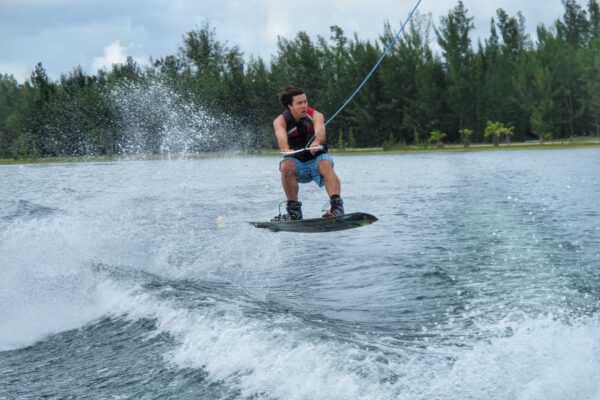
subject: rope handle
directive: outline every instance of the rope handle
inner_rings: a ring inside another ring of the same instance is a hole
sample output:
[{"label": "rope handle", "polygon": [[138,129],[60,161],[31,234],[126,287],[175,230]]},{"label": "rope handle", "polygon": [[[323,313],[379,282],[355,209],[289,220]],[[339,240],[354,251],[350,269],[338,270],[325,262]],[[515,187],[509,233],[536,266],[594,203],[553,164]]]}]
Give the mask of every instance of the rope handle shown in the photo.
[{"label": "rope handle", "polygon": [[306,147],[298,150],[288,151],[281,152],[281,155],[286,156],[290,156],[301,153],[306,151],[317,150],[317,151],[322,150],[326,150],[326,146],[322,145],[318,146],[310,147]]}]

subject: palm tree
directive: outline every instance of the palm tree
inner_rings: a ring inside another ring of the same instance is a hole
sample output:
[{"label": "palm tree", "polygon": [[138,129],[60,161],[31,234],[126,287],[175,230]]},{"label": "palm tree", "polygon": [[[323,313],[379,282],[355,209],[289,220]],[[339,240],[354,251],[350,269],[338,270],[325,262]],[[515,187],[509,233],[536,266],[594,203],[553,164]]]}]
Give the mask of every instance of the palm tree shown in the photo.
[{"label": "palm tree", "polygon": [[459,130],[459,132],[461,135],[463,142],[465,148],[469,147],[471,143],[471,138],[474,132],[473,131],[473,130],[466,128]]},{"label": "palm tree", "polygon": [[487,138],[492,137],[493,145],[495,146],[499,146],[499,138],[503,131],[504,127],[504,125],[500,122],[495,121],[497,122],[488,121],[486,127],[484,131],[484,137]]},{"label": "palm tree", "polygon": [[514,127],[504,127],[502,130],[502,134],[505,135],[507,144],[509,147],[511,143],[511,137],[514,133]]},{"label": "palm tree", "polygon": [[437,148],[443,148],[443,141],[442,141],[447,135],[439,130],[435,130],[430,133],[430,137],[429,139],[430,143],[434,143],[435,144]]}]

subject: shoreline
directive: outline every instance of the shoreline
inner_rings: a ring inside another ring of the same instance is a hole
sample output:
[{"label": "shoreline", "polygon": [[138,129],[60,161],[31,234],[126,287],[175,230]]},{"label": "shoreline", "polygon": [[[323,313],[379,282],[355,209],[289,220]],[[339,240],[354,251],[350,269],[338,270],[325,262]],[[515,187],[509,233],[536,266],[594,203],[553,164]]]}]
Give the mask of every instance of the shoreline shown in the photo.
[{"label": "shoreline", "polygon": [[[574,140],[551,141],[541,144],[537,141],[533,142],[514,142],[509,145],[505,143],[495,147],[492,143],[480,144],[475,144],[465,147],[461,144],[448,144],[441,148],[430,146],[426,147],[413,145],[409,145],[385,150],[381,147],[367,148],[350,148],[342,150],[333,148],[330,152],[336,155],[376,155],[399,154],[434,153],[446,153],[496,151],[541,150],[552,150],[600,147],[600,139],[585,140],[578,139]],[[171,157],[159,155],[119,156],[92,156],[31,158],[17,159],[0,159],[0,165],[47,164],[77,163],[112,162],[162,160],[189,160],[209,158],[222,158],[242,156],[254,157],[259,156],[280,156],[279,152],[274,150],[263,150],[255,152],[238,151],[190,154],[183,157]]]}]

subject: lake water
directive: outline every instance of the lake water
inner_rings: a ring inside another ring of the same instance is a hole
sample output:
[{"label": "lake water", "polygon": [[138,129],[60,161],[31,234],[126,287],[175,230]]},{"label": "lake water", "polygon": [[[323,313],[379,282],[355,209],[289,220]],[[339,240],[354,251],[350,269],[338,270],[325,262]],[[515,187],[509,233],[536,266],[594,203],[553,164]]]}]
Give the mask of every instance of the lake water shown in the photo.
[{"label": "lake water", "polygon": [[[359,229],[325,234],[273,233],[251,227],[246,221],[271,219],[283,197],[275,157],[233,157],[191,160],[0,166],[0,399],[134,399],[600,399],[600,149],[568,150],[413,154],[407,155],[334,156],[347,212],[362,211],[377,215],[379,222]],[[324,190],[310,184],[300,186],[305,217],[317,217],[327,199]]]}]

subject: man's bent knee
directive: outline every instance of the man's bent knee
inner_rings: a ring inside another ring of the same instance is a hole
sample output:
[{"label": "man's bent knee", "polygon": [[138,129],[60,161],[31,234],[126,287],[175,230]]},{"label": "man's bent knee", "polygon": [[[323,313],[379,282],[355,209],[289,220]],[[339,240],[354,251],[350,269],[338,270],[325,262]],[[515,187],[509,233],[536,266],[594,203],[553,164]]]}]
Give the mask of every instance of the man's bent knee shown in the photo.
[{"label": "man's bent knee", "polygon": [[329,172],[333,170],[333,166],[331,162],[329,160],[323,159],[321,160],[320,160],[318,165],[318,169],[321,173],[326,172],[324,173]]},{"label": "man's bent knee", "polygon": [[283,176],[295,176],[296,172],[296,168],[295,163],[291,160],[284,160],[280,165],[280,170]]}]

